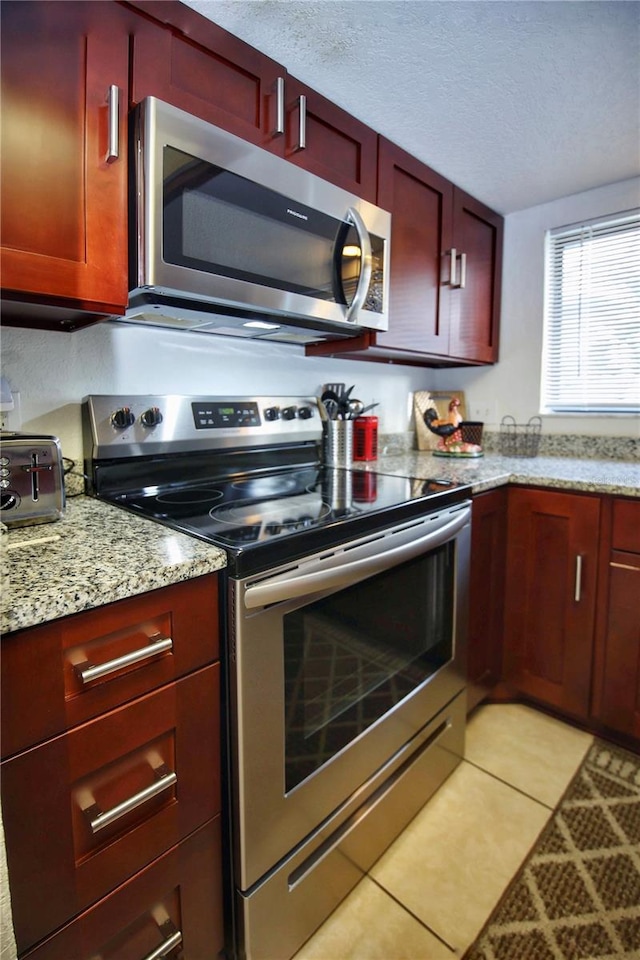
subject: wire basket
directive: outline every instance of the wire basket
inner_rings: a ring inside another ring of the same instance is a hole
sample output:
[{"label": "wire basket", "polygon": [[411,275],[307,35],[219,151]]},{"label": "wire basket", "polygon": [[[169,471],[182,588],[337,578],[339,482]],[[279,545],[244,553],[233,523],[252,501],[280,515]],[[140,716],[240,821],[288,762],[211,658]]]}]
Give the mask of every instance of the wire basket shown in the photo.
[{"label": "wire basket", "polygon": [[504,416],[500,424],[500,451],[503,456],[514,457],[527,457],[532,458],[538,455],[542,422],[539,416],[530,418],[527,424],[517,424],[512,416]]},{"label": "wire basket", "polygon": [[459,425],[459,429],[461,434],[461,438],[464,443],[474,444],[480,446],[482,443],[482,439],[484,423],[480,421],[462,421]]}]

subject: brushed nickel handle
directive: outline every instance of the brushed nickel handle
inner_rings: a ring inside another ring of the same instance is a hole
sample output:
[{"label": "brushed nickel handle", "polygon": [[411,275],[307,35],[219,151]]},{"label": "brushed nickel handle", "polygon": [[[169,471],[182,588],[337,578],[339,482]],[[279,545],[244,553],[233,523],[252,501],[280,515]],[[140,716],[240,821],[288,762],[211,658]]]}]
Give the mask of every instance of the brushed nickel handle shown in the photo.
[{"label": "brushed nickel handle", "polygon": [[627,570],[636,572],[640,573],[640,567],[629,564],[625,564],[611,561],[609,565],[614,568]]},{"label": "brushed nickel handle", "polygon": [[466,267],[467,257],[466,253],[461,253],[460,277],[459,288],[464,289],[466,285]]},{"label": "brushed nickel handle", "polygon": [[273,132],[273,136],[278,136],[285,133],[285,82],[284,77],[277,77],[275,84],[276,110],[276,121],[275,128]]},{"label": "brushed nickel handle", "polygon": [[84,663],[75,665],[75,671],[82,683],[85,684],[97,679],[102,678],[125,667],[145,660],[172,649],[172,638],[159,635],[154,638],[149,638],[153,641],[148,645],[101,664]]},{"label": "brushed nickel handle", "polygon": [[576,556],[575,573],[575,578],[574,599],[576,603],[580,602],[581,598],[582,576],[583,556],[579,554]]},{"label": "brushed nickel handle", "polygon": [[173,950],[182,943],[182,934],[180,930],[176,930],[174,934],[167,939],[142,960],[161,960],[169,954]]},{"label": "brushed nickel handle", "polygon": [[451,260],[450,269],[450,278],[449,282],[451,287],[457,286],[457,252],[456,248],[451,248],[450,253]]},{"label": "brushed nickel handle", "polygon": [[300,151],[306,149],[306,130],[307,108],[307,97],[304,95],[299,95],[299,125],[297,150]]},{"label": "brushed nickel handle", "polygon": [[[101,811],[89,821],[90,828],[94,834],[105,828],[154,797],[171,787],[177,782],[177,773],[169,771],[152,784],[108,810],[103,812]],[[100,808],[95,803],[84,813],[93,814]]]},{"label": "brushed nickel handle", "polygon": [[111,85],[108,90],[107,94],[108,112],[108,144],[106,158],[107,163],[115,161],[119,158],[119,87],[116,85]]},{"label": "brushed nickel handle", "polygon": [[365,224],[359,212],[354,208],[349,208],[346,219],[354,225],[358,237],[361,253],[362,267],[356,291],[351,304],[346,311],[345,319],[349,322],[356,322],[357,315],[366,299],[371,279],[373,258],[370,238]]}]

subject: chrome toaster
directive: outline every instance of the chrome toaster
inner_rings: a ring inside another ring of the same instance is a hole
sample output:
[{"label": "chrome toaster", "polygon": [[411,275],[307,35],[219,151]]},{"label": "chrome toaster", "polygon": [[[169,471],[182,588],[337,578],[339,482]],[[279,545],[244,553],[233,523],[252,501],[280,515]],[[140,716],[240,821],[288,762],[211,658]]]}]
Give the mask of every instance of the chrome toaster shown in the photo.
[{"label": "chrome toaster", "polygon": [[64,471],[59,440],[52,436],[2,432],[0,436],[0,520],[8,526],[23,526],[57,520],[63,516],[65,504]]}]

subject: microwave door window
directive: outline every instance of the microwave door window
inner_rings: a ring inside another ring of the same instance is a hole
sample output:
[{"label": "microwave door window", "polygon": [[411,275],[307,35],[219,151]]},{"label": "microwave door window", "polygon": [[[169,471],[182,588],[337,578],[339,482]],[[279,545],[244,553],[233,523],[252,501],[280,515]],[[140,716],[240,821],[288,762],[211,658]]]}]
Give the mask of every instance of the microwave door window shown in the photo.
[{"label": "microwave door window", "polygon": [[169,147],[164,147],[163,219],[163,258],[165,262],[218,276],[223,276],[332,302],[342,302],[342,289],[336,287],[334,275],[335,238],[341,222],[247,179]]}]

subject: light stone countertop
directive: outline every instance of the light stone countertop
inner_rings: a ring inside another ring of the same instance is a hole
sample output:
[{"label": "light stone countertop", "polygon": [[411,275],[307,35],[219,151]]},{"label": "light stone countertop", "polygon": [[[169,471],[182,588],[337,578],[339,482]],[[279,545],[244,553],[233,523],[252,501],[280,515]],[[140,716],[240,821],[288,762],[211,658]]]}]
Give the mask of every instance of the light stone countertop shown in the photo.
[{"label": "light stone countertop", "polygon": [[68,498],[64,518],[55,522],[11,529],[0,537],[2,592],[0,603],[0,630],[5,633],[38,624],[219,570],[226,565],[226,555],[223,550],[106,503],[84,496]]},{"label": "light stone countertop", "polygon": [[459,482],[471,484],[473,493],[479,493],[508,483],[640,498],[640,462],[546,456],[533,458],[515,457],[510,458],[490,453],[478,458],[460,459],[434,456],[430,451],[404,450],[396,453],[383,451],[376,461],[353,463],[356,468],[402,476],[439,479],[446,478]]},{"label": "light stone countertop", "polygon": [[[69,497],[64,518],[56,522],[14,529],[0,537],[2,592],[0,603],[0,631],[11,632],[219,570],[227,564],[225,551],[91,497]],[[353,463],[357,469],[417,478],[448,478],[471,485],[474,494],[510,483],[624,496],[640,497],[640,461],[551,457],[509,458],[490,453],[476,459],[437,458],[427,451],[401,450],[395,454],[389,446],[376,461]]]}]

